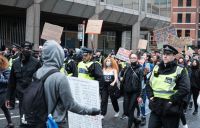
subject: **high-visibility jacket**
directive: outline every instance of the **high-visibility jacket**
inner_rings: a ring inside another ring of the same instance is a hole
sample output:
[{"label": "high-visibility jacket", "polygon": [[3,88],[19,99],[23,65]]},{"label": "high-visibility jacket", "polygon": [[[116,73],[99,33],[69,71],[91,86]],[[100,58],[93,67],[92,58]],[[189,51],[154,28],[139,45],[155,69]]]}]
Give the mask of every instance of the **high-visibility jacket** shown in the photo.
[{"label": "high-visibility jacket", "polygon": [[62,69],[61,67],[60,72],[66,74],[64,75],[68,76],[68,74],[66,70],[65,69],[65,64],[63,64]]},{"label": "high-visibility jacket", "polygon": [[94,80],[94,77],[91,77],[89,74],[88,69],[94,62],[93,61],[84,63],[82,60],[78,65],[78,76],[79,78],[83,78],[91,80]]},{"label": "high-visibility jacket", "polygon": [[171,74],[159,74],[156,78],[155,74],[159,72],[158,71],[159,67],[156,65],[153,70],[152,74],[150,78],[150,85],[153,90],[154,97],[156,97],[166,99],[170,99],[171,96],[177,92],[178,91],[174,89],[176,85],[176,81],[177,77],[178,76],[180,75],[183,69],[182,67],[178,66],[177,67],[175,72]]}]

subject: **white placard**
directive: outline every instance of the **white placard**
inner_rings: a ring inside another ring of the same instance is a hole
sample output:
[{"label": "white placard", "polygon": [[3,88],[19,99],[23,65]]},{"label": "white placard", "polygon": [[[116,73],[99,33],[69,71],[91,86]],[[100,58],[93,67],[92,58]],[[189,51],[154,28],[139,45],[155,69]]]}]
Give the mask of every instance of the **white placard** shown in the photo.
[{"label": "white placard", "polygon": [[[100,102],[99,89],[99,85],[98,81],[84,79],[72,77],[68,77],[72,95],[77,103],[88,108],[96,108],[100,109]],[[70,112],[68,112],[68,116],[69,128],[102,128],[102,117],[100,116],[86,116],[80,115]]]}]

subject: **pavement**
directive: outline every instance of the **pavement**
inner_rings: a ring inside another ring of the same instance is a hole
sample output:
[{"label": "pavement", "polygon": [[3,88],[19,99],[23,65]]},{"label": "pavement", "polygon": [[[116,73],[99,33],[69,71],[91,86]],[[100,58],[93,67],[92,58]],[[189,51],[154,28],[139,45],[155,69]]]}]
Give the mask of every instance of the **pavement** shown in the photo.
[{"label": "pavement", "polygon": [[[114,117],[115,112],[114,111],[109,99],[108,109],[107,113],[104,119],[103,120],[103,125],[102,123],[103,128],[126,128],[128,120],[126,119],[124,120],[120,119],[121,116],[123,112],[123,100],[122,98],[118,100],[119,105],[120,109],[120,116],[117,118]],[[186,116],[187,121],[189,128],[200,128],[200,113],[197,115],[192,115],[193,110],[188,110]],[[10,111],[11,113],[12,119],[13,121],[16,126],[19,125],[19,115],[18,104],[17,104],[15,109]],[[7,122],[4,115],[2,111],[0,109],[0,128],[4,128],[7,124]],[[147,128],[148,126],[149,113],[147,116],[147,125],[140,128]],[[182,125],[180,121],[180,127],[178,128],[182,128]]]}]

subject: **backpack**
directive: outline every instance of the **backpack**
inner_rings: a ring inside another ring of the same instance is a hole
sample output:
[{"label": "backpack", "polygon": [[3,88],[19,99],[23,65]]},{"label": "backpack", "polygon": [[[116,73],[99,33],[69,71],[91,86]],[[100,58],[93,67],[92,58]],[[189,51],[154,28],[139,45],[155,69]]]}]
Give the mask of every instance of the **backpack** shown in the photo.
[{"label": "backpack", "polygon": [[41,78],[39,79],[36,78],[36,74],[33,75],[33,80],[24,92],[23,96],[22,105],[22,115],[21,122],[24,124],[32,125],[45,124],[47,120],[48,114],[48,110],[45,98],[44,85],[45,80],[52,74],[60,71],[57,69],[53,69],[49,71]]}]

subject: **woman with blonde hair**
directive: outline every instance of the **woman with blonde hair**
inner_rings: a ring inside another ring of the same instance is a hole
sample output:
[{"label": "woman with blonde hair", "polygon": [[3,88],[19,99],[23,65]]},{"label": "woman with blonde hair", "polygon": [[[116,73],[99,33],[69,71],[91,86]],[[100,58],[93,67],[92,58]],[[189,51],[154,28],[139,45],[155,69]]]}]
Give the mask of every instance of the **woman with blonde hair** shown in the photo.
[{"label": "woman with blonde hair", "polygon": [[7,59],[8,58],[3,57],[5,56],[0,55],[0,106],[5,115],[6,119],[7,119],[8,125],[7,124],[6,128],[14,128],[14,125],[12,123],[10,113],[7,107],[5,106],[6,96],[8,84],[8,80],[10,75],[9,63]]},{"label": "woman with blonde hair", "polygon": [[104,85],[102,90],[102,94],[101,109],[101,113],[104,117],[105,116],[107,112],[108,98],[110,96],[113,107],[116,113],[114,116],[114,117],[118,117],[119,115],[119,107],[117,99],[118,99],[118,95],[117,97],[114,93],[118,93],[116,92],[117,90],[115,89],[118,89],[119,90],[117,86],[118,78],[118,66],[115,60],[111,57],[107,57],[104,61],[103,66]]}]

